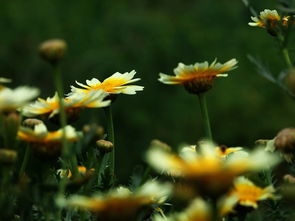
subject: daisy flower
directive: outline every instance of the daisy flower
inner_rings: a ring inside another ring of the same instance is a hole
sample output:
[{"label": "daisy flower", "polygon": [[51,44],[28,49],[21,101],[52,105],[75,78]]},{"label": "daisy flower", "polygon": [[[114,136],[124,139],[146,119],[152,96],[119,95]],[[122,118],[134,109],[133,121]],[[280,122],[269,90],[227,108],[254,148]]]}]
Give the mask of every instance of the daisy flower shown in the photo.
[{"label": "daisy flower", "polygon": [[[79,112],[82,108],[98,108],[105,107],[110,105],[110,100],[104,100],[108,94],[100,90],[96,91],[92,90],[86,94],[78,93],[72,94],[63,100],[65,108],[65,111],[68,117],[74,114]],[[23,115],[29,117],[33,117],[41,115],[51,118],[55,115],[59,113],[60,109],[59,100],[58,94],[56,92],[55,95],[46,99],[39,98],[35,103],[25,106],[22,111]]]},{"label": "daisy flower", "polygon": [[261,14],[257,17],[251,17],[252,21],[252,22],[247,23],[251,26],[263,28],[267,28],[270,32],[271,34],[275,34],[275,32],[274,28],[278,27],[279,23],[280,24],[284,26],[288,26],[289,20],[290,20],[290,16],[285,16],[281,17],[276,10],[272,10],[266,9],[263,11],[259,13]]},{"label": "daisy flower", "polygon": [[186,65],[180,62],[177,67],[174,71],[175,76],[165,75],[167,74],[160,73],[159,81],[165,84],[181,84],[191,93],[195,94],[199,94],[204,92],[208,90],[212,87],[214,79],[217,77],[225,77],[227,76],[226,72],[230,71],[236,68],[237,61],[236,59],[232,59],[227,62],[223,64],[219,63],[216,63],[216,60],[210,64],[206,61],[202,63],[196,63],[192,65]]},{"label": "daisy flower", "polygon": [[233,188],[232,189],[227,196],[223,197],[223,198],[220,202],[221,205],[222,203],[222,214],[225,215],[232,212],[235,212],[235,209],[239,210],[238,209],[237,205],[243,206],[246,207],[251,207],[255,209],[259,207],[258,206],[259,201],[270,199],[276,199],[279,197],[274,194],[275,190],[273,186],[271,185],[264,188],[257,186],[251,181],[243,176],[242,176],[235,179]]},{"label": "daisy flower", "polygon": [[23,86],[21,86],[14,89],[12,89],[5,87],[1,88],[0,93],[0,112],[11,111],[13,111],[27,104],[39,94],[39,89],[31,87]]},{"label": "daisy flower", "polygon": [[71,86],[72,93],[80,92],[83,93],[87,93],[92,90],[102,90],[110,94],[121,94],[119,93],[125,94],[132,95],[136,94],[137,91],[142,91],[144,87],[143,86],[131,85],[129,84],[136,82],[140,80],[140,78],[133,78],[136,73],[134,70],[133,71],[122,74],[118,72],[115,73],[111,76],[107,78],[102,82],[95,78],[93,78],[90,80],[86,80],[86,85],[82,84],[83,83],[76,82],[81,88],[77,88],[73,86]]},{"label": "daisy flower", "polygon": [[22,126],[20,127],[17,135],[19,139],[28,143],[30,143],[32,148],[37,152],[43,155],[54,156],[59,155],[61,151],[62,145],[63,133],[65,133],[65,138],[66,138],[68,142],[74,142],[78,140],[81,136],[81,134],[75,130],[72,126],[68,125],[63,129],[58,129],[60,130],[50,132],[48,131],[46,126],[42,123],[36,125],[34,125],[33,128],[25,127]]},{"label": "daisy flower", "polygon": [[81,196],[73,196],[66,200],[60,199],[58,203],[61,206],[72,207],[76,207],[88,210],[96,214],[100,220],[109,221],[124,221],[135,220],[137,214],[140,209],[146,206],[157,204],[163,204],[171,192],[171,188],[170,184],[161,184],[156,181],[149,181],[143,185],[133,192],[127,188],[123,187],[119,187],[104,194],[98,194],[91,197]]},{"label": "daisy flower", "polygon": [[[262,149],[257,149],[250,153],[243,151],[234,152],[225,157],[220,156],[216,150],[216,146],[210,142],[201,142],[198,148],[191,146],[182,148],[179,154],[177,155],[166,149],[157,147],[158,146],[151,147],[147,154],[147,162],[159,172],[161,173],[165,173],[173,177],[178,178],[184,183],[194,187],[198,190],[205,194],[214,194],[225,193],[231,185],[235,177],[244,173],[252,171],[257,171],[268,168],[274,165],[279,161],[278,156],[265,151]],[[217,180],[222,180],[222,182],[217,182]]]}]

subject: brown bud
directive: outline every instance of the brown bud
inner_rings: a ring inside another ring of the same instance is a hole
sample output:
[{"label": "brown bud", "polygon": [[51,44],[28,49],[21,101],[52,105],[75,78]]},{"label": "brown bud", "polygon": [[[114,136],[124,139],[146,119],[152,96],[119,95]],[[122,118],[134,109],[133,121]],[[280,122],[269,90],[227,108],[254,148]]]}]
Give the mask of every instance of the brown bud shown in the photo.
[{"label": "brown bud", "polygon": [[56,64],[63,57],[67,49],[67,45],[65,41],[61,39],[50,39],[52,40],[48,40],[42,43],[41,44],[39,48],[39,53],[42,58],[46,61],[48,61],[53,64]]},{"label": "brown bud", "polygon": [[17,159],[17,152],[13,150],[9,149],[0,149],[0,162],[6,164],[13,164]]},{"label": "brown bud", "polygon": [[97,146],[100,151],[104,153],[108,153],[112,151],[114,147],[113,143],[109,141],[105,140],[101,140],[103,139],[99,140],[96,143]]},{"label": "brown bud", "polygon": [[293,153],[295,150],[295,128],[286,128],[282,130],[277,134],[277,135],[275,139],[275,148],[280,151],[284,153]]},{"label": "brown bud", "polygon": [[29,128],[34,129],[35,126],[40,124],[44,124],[42,123],[44,122],[38,119],[33,118],[29,118],[25,120],[24,120],[22,124],[24,125],[22,126]]}]

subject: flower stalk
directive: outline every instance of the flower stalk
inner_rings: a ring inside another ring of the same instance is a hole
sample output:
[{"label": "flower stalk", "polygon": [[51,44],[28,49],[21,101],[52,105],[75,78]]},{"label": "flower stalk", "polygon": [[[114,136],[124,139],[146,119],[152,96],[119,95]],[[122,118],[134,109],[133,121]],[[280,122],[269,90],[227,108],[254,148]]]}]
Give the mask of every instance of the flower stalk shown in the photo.
[{"label": "flower stalk", "polygon": [[[107,137],[110,142],[115,146],[114,131],[113,121],[111,105],[104,108],[107,124]],[[111,177],[114,177],[115,171],[115,149],[113,146],[113,150],[110,153],[110,167]]]},{"label": "flower stalk", "polygon": [[31,154],[31,149],[30,144],[28,144],[25,150],[24,156],[19,172],[19,177],[21,177],[25,171]]},{"label": "flower stalk", "polygon": [[212,138],[212,134],[211,129],[209,117],[208,113],[206,100],[205,93],[202,93],[198,94],[198,96],[200,105],[202,118],[202,122],[205,133],[206,138],[210,139],[208,140],[213,140]]}]

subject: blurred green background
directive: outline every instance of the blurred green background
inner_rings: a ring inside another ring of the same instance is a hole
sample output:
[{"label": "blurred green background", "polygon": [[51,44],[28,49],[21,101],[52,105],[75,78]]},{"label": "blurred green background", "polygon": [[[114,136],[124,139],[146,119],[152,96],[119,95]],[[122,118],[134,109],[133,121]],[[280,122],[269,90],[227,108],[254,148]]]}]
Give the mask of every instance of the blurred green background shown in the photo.
[{"label": "blurred green background", "polygon": [[[14,80],[12,86],[24,84],[38,87],[42,89],[41,97],[53,96],[54,92],[51,70],[48,64],[39,59],[37,51],[39,43],[50,38],[64,38],[68,43],[69,49],[62,65],[66,93],[70,90],[70,85],[77,81],[82,82],[93,77],[102,80],[115,72],[137,71],[137,77],[143,79],[137,84],[145,86],[145,90],[134,96],[122,95],[113,105],[117,146],[117,163],[122,179],[130,174],[135,164],[141,162],[151,139],[158,138],[176,147],[182,143],[194,143],[203,136],[200,114],[197,97],[189,94],[180,86],[166,86],[157,81],[159,71],[170,75],[179,62],[190,64],[207,60],[211,62],[216,58],[222,63],[232,58],[238,58],[239,68],[231,72],[227,79],[217,79],[213,88],[208,94],[208,103],[214,137],[217,142],[231,146],[252,146],[255,140],[261,138],[273,138],[281,128],[295,126],[295,103],[284,92],[257,74],[254,66],[246,58],[247,54],[257,55],[268,63],[275,73],[285,68],[280,51],[272,38],[264,30],[247,26],[251,15],[240,0],[94,0],[81,1],[41,0],[2,0],[0,10],[0,75]],[[75,127],[80,128],[86,123],[97,122],[104,125],[103,110],[85,110]],[[277,7],[278,2],[274,0],[252,1],[258,11],[268,8],[272,9]]]}]

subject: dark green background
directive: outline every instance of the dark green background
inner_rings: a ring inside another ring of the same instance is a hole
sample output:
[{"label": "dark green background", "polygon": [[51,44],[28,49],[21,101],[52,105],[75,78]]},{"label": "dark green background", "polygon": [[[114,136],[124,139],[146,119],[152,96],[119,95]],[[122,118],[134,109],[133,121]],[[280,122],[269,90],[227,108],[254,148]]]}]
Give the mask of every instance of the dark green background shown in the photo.
[{"label": "dark green background", "polygon": [[[36,86],[42,89],[41,97],[53,96],[54,90],[50,66],[39,59],[37,49],[40,42],[52,38],[64,38],[68,43],[69,49],[62,66],[66,91],[77,80],[82,82],[93,77],[102,80],[115,72],[137,71],[137,77],[143,79],[137,84],[145,86],[145,90],[134,96],[123,95],[113,104],[117,146],[117,164],[122,176],[130,174],[134,164],[142,159],[151,139],[158,138],[176,147],[182,143],[193,143],[203,136],[199,108],[196,96],[190,95],[180,86],[166,86],[157,81],[159,71],[171,75],[178,62],[189,64],[206,60],[212,62],[216,57],[221,63],[235,57],[239,62],[239,68],[231,72],[227,79],[217,79],[213,89],[208,94],[208,103],[214,137],[217,142],[231,146],[252,146],[255,140],[261,138],[272,138],[282,128],[295,125],[295,103],[276,86],[270,83],[257,74],[255,68],[246,58],[246,54],[259,55],[277,73],[285,67],[279,50],[271,36],[262,29],[247,26],[251,15],[240,0],[104,0],[72,1],[50,0],[2,0],[0,10],[0,75],[14,79],[13,86],[24,84]],[[76,126],[80,128],[85,123],[96,121],[104,125],[102,110],[85,110]],[[260,0],[253,2],[258,11],[268,8],[273,9],[278,5],[276,0]]]}]

